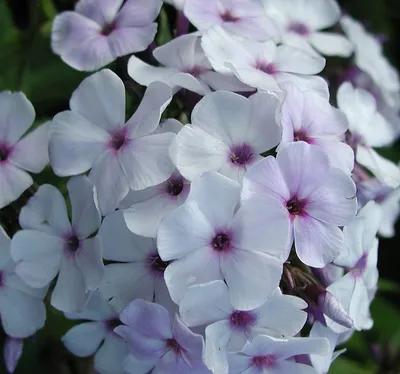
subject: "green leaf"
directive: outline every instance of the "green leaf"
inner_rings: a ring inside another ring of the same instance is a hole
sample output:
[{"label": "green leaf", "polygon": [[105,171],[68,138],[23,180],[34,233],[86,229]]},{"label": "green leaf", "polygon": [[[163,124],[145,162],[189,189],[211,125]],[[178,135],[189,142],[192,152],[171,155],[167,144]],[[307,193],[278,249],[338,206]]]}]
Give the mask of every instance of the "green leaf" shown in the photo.
[{"label": "green leaf", "polygon": [[374,331],[379,332],[379,341],[382,343],[389,341],[400,331],[400,311],[395,308],[391,303],[384,298],[378,296],[374,301],[371,306],[371,312],[372,318],[374,322]]},{"label": "green leaf", "polygon": [[156,39],[156,41],[158,45],[162,45],[166,43],[172,39],[171,29],[169,23],[167,13],[164,8],[160,12],[158,28],[158,33]]},{"label": "green leaf", "polygon": [[372,367],[365,367],[356,362],[346,358],[342,356],[338,357],[333,363],[329,372],[329,374],[370,374],[374,373],[374,371]]},{"label": "green leaf", "polygon": [[380,292],[391,293],[400,293],[400,285],[395,282],[389,280],[383,279],[379,279],[378,285],[378,289]]}]

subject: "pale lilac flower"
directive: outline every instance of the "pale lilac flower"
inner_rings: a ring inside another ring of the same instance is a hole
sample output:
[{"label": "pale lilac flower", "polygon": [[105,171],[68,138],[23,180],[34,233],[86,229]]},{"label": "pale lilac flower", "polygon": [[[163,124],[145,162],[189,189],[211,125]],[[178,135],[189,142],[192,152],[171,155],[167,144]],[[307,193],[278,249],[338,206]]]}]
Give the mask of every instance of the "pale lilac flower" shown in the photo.
[{"label": "pale lilac flower", "polygon": [[104,277],[99,289],[103,297],[109,301],[109,302],[118,312],[136,298],[140,298],[150,301],[154,301],[162,305],[171,311],[177,310],[175,304],[172,302],[165,284],[164,277],[164,271],[169,266],[169,261],[163,261],[158,254],[157,247],[155,239],[142,237],[134,234],[127,228],[121,210],[105,217],[99,231],[98,237],[102,245],[104,259],[108,261],[114,261],[119,262],[106,265]]},{"label": "pale lilac flower", "polygon": [[279,28],[282,42],[302,48],[310,48],[310,46],[325,55],[335,55],[345,57],[349,57],[352,53],[354,48],[351,42],[344,36],[334,32],[320,31],[332,26],[338,22],[341,16],[341,11],[339,6],[335,0],[261,0],[264,4],[267,15],[274,19]]},{"label": "pale lilac flower", "polygon": [[[0,229],[0,310],[1,324],[6,334],[12,338],[25,338],[32,335],[44,326],[46,315],[46,310],[43,300],[48,289],[45,287],[39,289],[33,288],[25,284],[21,278],[16,273],[16,265],[10,255],[10,240],[1,226]],[[14,347],[16,342],[9,343],[13,346]],[[12,364],[10,357],[10,366]]]},{"label": "pale lilac flower", "polygon": [[346,15],[342,17],[341,24],[348,37],[355,47],[355,54],[354,59],[357,66],[370,75],[375,83],[380,89],[385,99],[389,106],[395,107],[399,108],[400,92],[400,79],[397,71],[389,62],[383,53],[383,47],[376,37],[366,31],[363,25],[359,22]]},{"label": "pale lilac flower", "polygon": [[[160,222],[165,215],[184,203],[189,192],[190,188],[190,183],[175,169],[169,179],[159,185],[147,188],[141,191],[135,191],[131,190],[126,197],[120,204],[119,209],[124,209],[124,216],[127,227],[135,234],[147,237],[156,237],[156,233]],[[161,123],[159,128],[154,133],[172,132],[176,134],[181,130],[183,126],[180,122],[173,119],[169,119]]]},{"label": "pale lilac flower", "polygon": [[389,144],[395,140],[396,136],[392,128],[381,114],[377,111],[376,102],[373,96],[369,93],[361,89],[353,87],[350,82],[345,82],[340,87],[338,91],[337,100],[339,109],[346,114],[349,124],[350,133],[348,136],[348,143],[355,149],[356,161],[368,169],[379,179],[390,187],[395,188],[400,185],[400,168],[392,162],[379,155],[372,147],[381,147]]},{"label": "pale lilac flower", "polygon": [[92,234],[96,232],[100,225],[101,217],[94,199],[95,192],[92,184],[86,176],[78,176],[70,179],[67,184],[72,210],[72,221],[69,220],[65,201],[59,190],[51,185],[42,185],[21,211],[19,219],[20,224],[23,229],[15,234],[11,243],[11,252],[13,259],[17,262],[16,272],[30,287],[39,288],[48,286],[58,274],[57,282],[51,296],[51,304],[56,308],[65,312],[78,312],[84,308],[93,291],[97,288],[103,276],[104,268],[101,256],[101,250],[97,238],[91,238]]},{"label": "pale lilac flower", "polygon": [[206,96],[197,104],[192,113],[192,123],[183,127],[178,134],[171,150],[172,159],[180,172],[185,178],[192,180],[206,171],[214,170],[240,183],[246,170],[252,165],[262,159],[261,154],[273,148],[278,144],[281,137],[281,129],[277,123],[276,114],[279,103],[278,99],[273,95],[265,92],[253,95],[248,99],[235,93],[220,91]]},{"label": "pale lilac flower", "polygon": [[195,27],[202,32],[206,31],[210,26],[219,25],[228,31],[242,37],[253,40],[265,40],[279,37],[278,29],[274,21],[265,14],[262,4],[259,0],[211,0],[207,1],[199,0],[186,0],[184,8],[184,13],[189,20]]},{"label": "pale lilac flower", "polygon": [[147,90],[139,107],[130,119],[125,124],[125,90],[122,80],[112,71],[105,69],[86,78],[74,92],[70,101],[70,111],[65,111],[55,116],[52,123],[52,134],[50,142],[50,159],[54,172],[60,176],[76,175],[89,171],[89,177],[97,188],[100,211],[104,215],[110,213],[114,210],[131,189],[140,190],[160,183],[168,179],[174,168],[167,153],[174,134],[169,133],[150,135],[158,126],[161,114],[171,100],[171,89],[163,83],[154,83]]},{"label": "pale lilac flower", "polygon": [[289,81],[305,89],[307,88],[316,90],[326,97],[328,90],[326,82],[320,77],[314,76],[325,68],[325,58],[301,49],[285,45],[278,45],[273,41],[260,42],[236,38],[217,25],[208,29],[202,37],[202,47],[214,70],[223,74],[233,74],[244,83],[252,87],[269,91],[282,91],[278,84]]},{"label": "pale lilac flower", "polygon": [[[264,200],[248,202],[238,210],[240,194],[240,185],[216,172],[207,172],[192,182],[190,192],[185,204],[166,216],[161,222],[157,235],[158,248],[161,259],[165,261],[175,260],[167,267],[164,276],[172,298],[176,303],[180,302],[188,286],[205,283],[215,280],[226,280],[232,304],[236,309],[249,310],[261,306],[278,287],[282,272],[282,266],[289,254],[289,228],[286,210],[276,201],[268,196]],[[269,222],[261,226],[260,222]]]},{"label": "pale lilac flower", "polygon": [[123,0],[79,0],[75,7],[75,11],[67,11],[60,14],[54,19],[53,24],[51,44],[54,52],[61,57],[65,63],[78,70],[92,71],[101,68],[121,56],[145,50],[153,41],[157,30],[157,25],[154,21],[158,15],[162,4],[162,0],[127,0],[123,5]]},{"label": "pale lilac flower", "polygon": [[177,315],[172,319],[167,310],[160,305],[137,299],[129,304],[120,314],[120,319],[125,325],[119,326],[114,330],[128,342],[130,354],[125,362],[125,369],[131,374],[144,374],[149,372],[171,374],[211,374],[202,361],[202,353],[204,344],[202,336],[193,333],[183,323]]},{"label": "pale lilac flower", "polygon": [[340,355],[346,351],[346,349],[335,351],[336,346],[340,344],[340,339],[341,335],[332,331],[330,328],[323,326],[320,322],[315,322],[312,327],[309,335],[311,339],[312,338],[327,338],[329,342],[330,346],[330,350],[329,354],[321,356],[313,354],[309,355],[310,360],[314,368],[317,370],[318,374],[327,374],[333,361]]},{"label": "pale lilac flower", "polygon": [[240,82],[237,78],[232,75],[224,75],[213,71],[211,66],[201,47],[201,40],[199,34],[189,34],[180,36],[157,48],[153,52],[154,57],[162,66],[158,67],[152,66],[146,63],[134,56],[131,57],[128,64],[128,73],[135,81],[142,85],[147,86],[156,81],[162,82],[170,86],[175,91],[183,88],[201,95],[211,92],[211,89],[217,90],[242,91],[250,91],[253,89]]},{"label": "pale lilac flower", "polygon": [[283,87],[285,91],[285,97],[281,109],[280,121],[283,129],[281,146],[287,143],[297,141],[304,141],[322,148],[328,157],[333,167],[340,168],[349,175],[353,169],[354,163],[354,153],[350,146],[341,141],[345,132],[348,130],[348,124],[345,115],[337,109],[331,106],[328,100],[324,98],[312,91],[303,91],[293,84],[285,84]]},{"label": "pale lilac flower", "polygon": [[23,135],[30,127],[34,121],[35,117],[35,112],[33,106],[22,92],[18,92],[12,93],[8,91],[4,91],[0,93],[0,205],[0,209],[19,198],[23,192],[31,186],[33,182],[32,178],[26,171],[34,173],[40,173],[49,162],[48,149],[48,139],[47,124],[42,125],[21,139]]},{"label": "pale lilac flower", "polygon": [[8,373],[14,373],[19,361],[23,351],[23,339],[18,338],[14,338],[7,336],[5,340],[4,347],[4,360]]},{"label": "pale lilac flower", "polygon": [[318,372],[310,366],[295,362],[292,358],[299,355],[306,354],[310,354],[325,355],[329,353],[329,341],[325,338],[297,338],[281,339],[272,337],[265,335],[259,335],[250,342],[247,343],[240,353],[234,353],[229,355],[230,374],[266,374],[286,374],[290,373],[303,374],[318,374]]},{"label": "pale lilac flower", "polygon": [[66,314],[67,318],[75,320],[85,320],[87,321],[76,325],[69,330],[61,339],[66,348],[72,353],[79,357],[86,357],[94,355],[94,366],[96,371],[100,374],[125,374],[123,362],[128,352],[128,348],[126,342],[113,331],[117,326],[121,325],[118,315],[96,291],[91,298],[83,312],[75,314]]},{"label": "pale lilac flower", "polygon": [[333,261],[344,249],[344,241],[343,234],[339,227],[348,224],[355,214],[357,209],[356,188],[352,179],[341,170],[331,167],[329,160],[323,151],[318,147],[301,141],[288,144],[279,151],[276,158],[270,156],[250,168],[244,177],[242,195],[243,200],[268,196],[279,202],[285,209],[287,219],[279,222],[289,226],[293,236],[297,255],[302,262],[313,267],[320,268]]},{"label": "pale lilac flower", "polygon": [[307,315],[303,310],[308,306],[303,300],[295,296],[283,295],[279,287],[263,305],[255,309],[244,311],[235,309],[231,304],[228,287],[223,281],[218,280],[205,284],[190,286],[181,301],[179,309],[182,320],[189,327],[207,325],[205,332],[206,341],[205,362],[209,369],[216,373],[228,373],[228,352],[237,352],[241,350],[247,341],[260,334],[266,334],[278,337],[291,337],[298,333],[306,323]]},{"label": "pale lilac flower", "polygon": [[364,205],[371,200],[375,201],[381,209],[382,213],[382,217],[378,232],[380,236],[387,238],[395,237],[395,225],[397,220],[400,215],[400,188],[393,189],[374,178],[370,178],[359,183],[358,184],[358,193],[360,196],[359,200],[362,200]]},{"label": "pale lilac flower", "polygon": [[[378,281],[378,271],[377,267],[378,253],[378,240],[376,236],[382,217],[382,212],[376,202],[370,201],[343,230],[346,244],[346,248],[339,257],[335,260],[335,264],[343,267],[349,272],[342,278],[327,288],[338,297],[341,301],[349,315],[354,321],[354,327],[358,330],[372,328],[372,321],[369,315],[369,305],[374,296]],[[336,332],[343,332],[347,331],[334,323],[328,326]]]}]

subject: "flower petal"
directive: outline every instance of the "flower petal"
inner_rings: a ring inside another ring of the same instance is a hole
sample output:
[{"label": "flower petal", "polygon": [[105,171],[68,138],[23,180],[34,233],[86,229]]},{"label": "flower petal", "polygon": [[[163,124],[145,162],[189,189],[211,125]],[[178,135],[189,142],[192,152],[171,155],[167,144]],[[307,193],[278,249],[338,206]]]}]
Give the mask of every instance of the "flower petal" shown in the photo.
[{"label": "flower petal", "polygon": [[49,153],[51,164],[56,175],[63,176],[76,175],[85,172],[90,169],[98,158],[105,150],[106,143],[110,140],[110,136],[102,129],[86,120],[85,118],[70,111],[65,111],[55,116],[51,125],[51,136],[49,146]]},{"label": "flower petal", "polygon": [[350,57],[353,52],[354,48],[353,44],[349,40],[343,36],[339,34],[327,32],[314,32],[310,37],[310,41],[314,48],[315,48],[321,53],[325,55],[332,56]]},{"label": "flower petal", "polygon": [[68,350],[75,355],[79,357],[87,357],[95,353],[98,349],[100,345],[103,341],[107,333],[102,323],[96,322],[87,322],[76,325],[69,330],[61,339],[63,343]]},{"label": "flower petal", "polygon": [[101,345],[94,358],[94,364],[96,371],[106,373],[121,374],[125,373],[124,366],[124,358],[129,354],[128,346],[125,341],[114,333],[109,333],[106,337],[103,344]]},{"label": "flower petal", "polygon": [[30,175],[24,171],[14,166],[8,162],[2,162],[0,165],[0,209],[6,206],[20,197],[25,190],[26,190],[32,185],[33,181]]},{"label": "flower petal", "polygon": [[125,122],[125,88],[123,82],[115,73],[108,69],[104,69],[91,75],[82,81],[71,97],[70,102],[70,107],[73,112],[82,116],[91,124],[99,127],[103,130],[109,132],[117,128],[122,128]]},{"label": "flower petal", "polygon": [[306,264],[313,267],[320,268],[333,261],[344,249],[344,240],[342,231],[336,226],[326,224],[309,216],[302,217],[297,217],[294,221],[294,233],[296,252],[300,260]]},{"label": "flower petal", "polygon": [[27,135],[17,143],[15,144],[9,157],[11,163],[20,168],[35,173],[40,173],[49,162],[48,144],[49,142],[49,121],[34,130]]},{"label": "flower petal", "polygon": [[16,92],[12,93],[8,91],[0,92],[0,138],[10,146],[16,143],[34,122],[35,116],[35,112],[33,107],[29,100],[28,100],[23,92]]},{"label": "flower petal", "polygon": [[232,304],[234,308],[241,310],[248,310],[256,308],[262,305],[267,299],[275,291],[279,284],[282,273],[283,266],[282,261],[274,257],[261,252],[242,250],[234,248],[232,252],[220,257],[221,271],[228,287]]}]

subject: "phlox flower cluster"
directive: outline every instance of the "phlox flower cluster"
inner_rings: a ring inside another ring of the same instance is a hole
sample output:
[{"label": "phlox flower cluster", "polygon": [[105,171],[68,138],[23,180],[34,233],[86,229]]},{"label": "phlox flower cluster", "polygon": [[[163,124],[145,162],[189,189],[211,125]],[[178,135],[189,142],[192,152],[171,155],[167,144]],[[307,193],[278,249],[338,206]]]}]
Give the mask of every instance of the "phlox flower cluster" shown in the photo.
[{"label": "phlox flower cluster", "polygon": [[[398,75],[385,58],[380,43],[357,22],[342,12],[335,0],[193,0],[167,1],[177,8],[175,38],[158,47],[154,41],[160,9],[167,7],[159,0],[79,0],[74,10],[59,14],[53,22],[52,49],[66,63],[77,70],[96,71],[81,82],[70,98],[69,109],[55,115],[53,119],[21,137],[34,121],[34,109],[23,93],[0,93],[0,207],[19,207],[18,225],[0,230],[0,317],[8,338],[4,353],[8,369],[12,373],[21,354],[23,341],[45,325],[46,315],[44,300],[72,320],[81,320],[61,338],[66,348],[78,357],[94,356],[95,371],[101,374],[290,374],[326,374],[341,350],[336,349],[356,331],[373,327],[369,309],[378,287],[378,235],[391,237],[399,211],[400,168],[376,149],[394,143],[400,132],[399,104],[400,86]],[[46,184],[35,186],[29,173],[39,173],[48,164],[56,176],[68,178],[65,189]],[[349,66],[339,81],[326,82],[325,67],[328,56],[340,56]],[[125,63],[129,77],[120,78],[108,64],[116,60]],[[141,97],[134,110],[125,103],[130,84]],[[197,30],[190,34],[184,26],[190,24]],[[29,198],[20,203],[22,193]]]}]

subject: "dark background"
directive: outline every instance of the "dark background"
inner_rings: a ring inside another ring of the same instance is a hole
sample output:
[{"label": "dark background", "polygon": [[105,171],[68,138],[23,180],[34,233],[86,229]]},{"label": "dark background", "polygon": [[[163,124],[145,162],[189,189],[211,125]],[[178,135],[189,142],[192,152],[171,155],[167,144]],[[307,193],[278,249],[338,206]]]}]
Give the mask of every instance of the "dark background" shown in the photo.
[{"label": "dark background", "polygon": [[[50,119],[57,113],[68,108],[68,100],[73,91],[87,74],[75,71],[63,63],[58,56],[53,55],[50,48],[51,22],[57,12],[73,8],[75,1],[71,0],[0,0],[0,90],[22,90],[32,102],[36,110],[36,125]],[[370,373],[391,374],[400,374],[400,258],[399,237],[387,240],[381,240],[380,248],[379,267],[382,280],[380,284],[381,290],[372,306],[372,313],[376,324],[370,332],[356,333],[349,343],[347,355],[338,359],[330,373],[337,374],[366,374]],[[76,359],[65,350],[59,339],[72,325],[71,321],[66,321],[61,313],[49,308],[46,327],[38,333],[36,337],[28,340],[17,373],[64,374],[84,374],[95,373],[91,367],[91,359]],[[339,2],[347,12],[361,21],[372,33],[386,35],[385,49],[387,56],[395,66],[400,67],[400,0],[343,0]],[[160,43],[168,40],[175,15],[174,8],[167,6],[160,17],[159,33],[156,40]],[[37,183],[52,183],[65,191],[65,181],[53,176],[49,167],[35,179]],[[398,162],[400,153],[400,143],[384,154]],[[5,371],[0,361],[0,374]],[[397,233],[400,228],[398,223]]]}]

